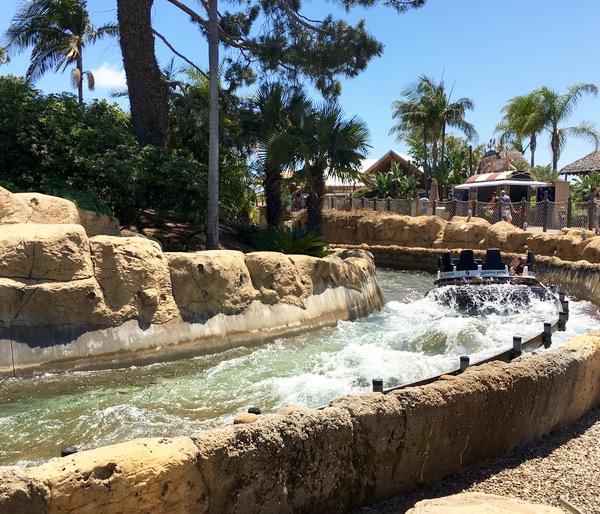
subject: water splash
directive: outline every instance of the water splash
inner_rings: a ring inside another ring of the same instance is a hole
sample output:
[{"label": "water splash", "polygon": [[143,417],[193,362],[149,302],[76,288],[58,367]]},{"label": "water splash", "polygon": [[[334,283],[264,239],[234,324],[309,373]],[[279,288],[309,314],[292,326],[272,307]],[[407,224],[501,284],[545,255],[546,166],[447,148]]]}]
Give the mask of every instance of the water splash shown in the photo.
[{"label": "water splash", "polygon": [[[289,402],[314,407],[326,405],[333,399],[350,393],[370,390],[372,378],[382,377],[386,388],[437,374],[458,367],[459,355],[470,355],[473,362],[510,347],[514,334],[526,338],[542,331],[543,322],[551,321],[554,307],[532,296],[526,308],[489,309],[477,316],[469,316],[448,305],[441,305],[426,294],[433,282],[432,274],[378,270],[378,278],[388,301],[383,310],[358,321],[340,323],[334,327],[279,340],[259,347],[241,348],[188,360],[126,369],[62,374],[0,381],[0,465],[34,465],[58,455],[61,448],[74,445],[84,449],[115,443],[134,438],[185,435],[231,422],[236,414],[256,405],[266,412],[272,412]],[[559,345],[575,335],[597,329],[599,317],[598,308],[588,303],[571,301],[567,331],[553,334],[553,346]]]}]

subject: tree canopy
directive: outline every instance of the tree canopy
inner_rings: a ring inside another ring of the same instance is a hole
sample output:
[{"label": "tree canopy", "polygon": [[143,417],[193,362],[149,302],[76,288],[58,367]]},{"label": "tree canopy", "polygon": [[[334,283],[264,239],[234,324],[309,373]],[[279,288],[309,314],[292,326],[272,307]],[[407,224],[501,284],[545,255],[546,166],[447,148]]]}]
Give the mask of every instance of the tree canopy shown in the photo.
[{"label": "tree canopy", "polygon": [[[303,14],[301,2],[297,0],[249,0],[242,2],[231,0],[227,3],[235,8],[231,11],[217,9],[217,0],[210,0],[200,3],[200,10],[194,10],[181,0],[166,0],[183,12],[197,25],[208,40],[209,52],[209,74],[211,81],[211,107],[209,111],[209,174],[207,244],[210,249],[218,247],[218,170],[216,154],[218,154],[217,101],[218,48],[220,44],[229,51],[223,69],[223,79],[233,87],[254,82],[257,73],[266,78],[272,75],[283,76],[288,83],[297,83],[301,78],[311,81],[325,97],[333,98],[340,93],[339,77],[352,77],[364,70],[371,59],[381,54],[383,46],[366,32],[364,20],[353,26],[327,15],[323,20],[312,20]],[[166,144],[168,137],[162,121],[166,112],[166,104],[163,81],[155,72],[156,66],[152,39],[148,37],[152,30],[149,13],[154,0],[117,0],[125,70],[130,92],[133,127],[140,141],[155,144]],[[383,4],[401,12],[422,6],[426,0],[383,0]],[[355,6],[374,6],[378,0],[335,0],[348,11]],[[138,123],[144,116],[153,123]],[[133,49],[144,47],[134,55]],[[159,37],[169,44],[163,36],[154,32]],[[135,16],[138,10],[142,16]]]},{"label": "tree canopy", "polygon": [[439,148],[441,148],[441,161],[444,161],[445,144],[447,127],[452,127],[462,132],[470,139],[477,139],[477,134],[472,124],[468,123],[465,119],[466,112],[474,108],[474,102],[467,98],[461,98],[455,101],[451,101],[443,80],[438,83],[426,75],[422,75],[417,82],[411,84],[403,90],[402,95],[403,99],[393,102],[392,106],[393,112],[391,117],[399,121],[389,132],[396,135],[398,140],[403,140],[416,135],[421,139],[424,176],[424,186],[427,191],[429,175],[437,173]]},{"label": "tree canopy", "polygon": [[50,70],[63,71],[73,64],[72,79],[73,83],[78,92],[79,103],[83,102],[82,88],[84,76],[87,77],[89,90],[94,90],[94,79],[92,73],[83,69],[83,51],[84,47],[107,35],[116,35],[118,31],[117,25],[113,24],[96,28],[89,17],[86,0],[34,0],[22,4],[22,8],[16,13],[6,33],[8,51],[20,52],[32,46],[32,51],[30,65],[26,73],[26,79],[34,82]]}]

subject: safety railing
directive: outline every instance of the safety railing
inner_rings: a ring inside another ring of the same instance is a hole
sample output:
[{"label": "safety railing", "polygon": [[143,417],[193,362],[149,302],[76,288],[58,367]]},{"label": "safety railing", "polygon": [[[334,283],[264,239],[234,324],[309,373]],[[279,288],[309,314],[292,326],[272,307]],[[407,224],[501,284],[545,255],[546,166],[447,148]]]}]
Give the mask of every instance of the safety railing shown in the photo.
[{"label": "safety railing", "polygon": [[449,220],[456,216],[467,217],[471,216],[487,219],[491,224],[502,220],[507,221],[520,228],[536,227],[544,232],[551,230],[559,230],[563,228],[576,228],[600,231],[600,203],[596,201],[578,203],[571,200],[564,202],[553,202],[546,200],[528,202],[524,200],[507,204],[502,202],[492,203],[473,200],[469,201],[448,200],[442,201],[431,201],[427,199],[351,198],[340,199],[329,195],[324,204],[324,208],[345,211],[371,210],[379,212],[390,212],[409,216],[434,215]]},{"label": "safety railing", "polygon": [[557,302],[559,311],[557,320],[553,323],[550,322],[544,323],[543,331],[523,342],[521,337],[513,337],[512,347],[490,357],[471,363],[469,356],[461,356],[459,367],[450,371],[413,382],[403,384],[387,389],[384,388],[384,382],[382,378],[376,378],[372,379],[372,387],[374,392],[380,392],[386,394],[393,391],[410,387],[415,387],[429,384],[438,381],[444,376],[456,376],[461,374],[470,366],[480,365],[494,361],[498,361],[509,362],[518,357],[527,351],[530,352],[542,346],[547,349],[552,345],[552,334],[558,331],[565,331],[569,315],[569,303],[566,299],[564,293],[560,293]]}]

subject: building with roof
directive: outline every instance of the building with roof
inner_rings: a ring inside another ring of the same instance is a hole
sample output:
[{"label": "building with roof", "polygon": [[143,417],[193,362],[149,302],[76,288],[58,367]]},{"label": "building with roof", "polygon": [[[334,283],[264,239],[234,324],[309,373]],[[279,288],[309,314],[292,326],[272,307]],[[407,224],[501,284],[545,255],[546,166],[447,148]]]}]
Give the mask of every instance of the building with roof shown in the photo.
[{"label": "building with roof", "polygon": [[360,172],[364,178],[358,179],[342,179],[338,177],[328,177],[326,181],[327,193],[338,198],[343,198],[350,194],[358,188],[364,186],[367,182],[370,175],[390,172],[392,163],[396,163],[407,175],[412,174],[422,179],[422,171],[411,164],[411,157],[391,149],[378,159],[365,159],[361,161],[361,165]]},{"label": "building with roof", "polygon": [[536,180],[526,168],[528,165],[521,152],[503,150],[499,152],[493,151],[487,152],[479,166],[478,173],[469,177],[463,184],[453,186],[455,198],[464,200],[471,199],[479,201],[487,201],[495,193],[499,196],[503,189],[513,202],[521,201],[523,198],[529,201],[533,192],[531,188],[546,187],[550,184]]}]

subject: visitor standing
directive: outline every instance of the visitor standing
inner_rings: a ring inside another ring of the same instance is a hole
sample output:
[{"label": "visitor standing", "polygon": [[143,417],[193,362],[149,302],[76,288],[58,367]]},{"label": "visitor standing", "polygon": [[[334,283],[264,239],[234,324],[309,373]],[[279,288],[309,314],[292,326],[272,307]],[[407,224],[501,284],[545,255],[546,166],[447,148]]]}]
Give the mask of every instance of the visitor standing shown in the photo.
[{"label": "visitor standing", "polygon": [[506,190],[501,190],[500,195],[500,201],[505,204],[510,204],[511,202],[510,196],[507,195],[505,191]]}]

